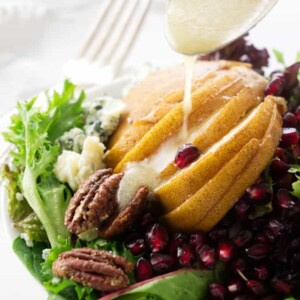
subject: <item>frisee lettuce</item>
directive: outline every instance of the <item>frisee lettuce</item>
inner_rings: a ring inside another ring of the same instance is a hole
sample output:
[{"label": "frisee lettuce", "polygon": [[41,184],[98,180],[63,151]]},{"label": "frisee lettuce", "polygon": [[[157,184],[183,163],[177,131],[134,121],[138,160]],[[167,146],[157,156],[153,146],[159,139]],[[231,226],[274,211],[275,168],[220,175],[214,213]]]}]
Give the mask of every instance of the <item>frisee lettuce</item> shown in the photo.
[{"label": "frisee lettuce", "polygon": [[83,116],[82,103],[85,95],[81,93],[78,98],[74,96],[75,86],[66,80],[62,93],[55,92],[48,96],[48,108],[43,110],[36,105],[36,97],[27,102],[18,102],[17,107],[18,112],[11,119],[11,125],[8,132],[4,133],[4,138],[15,146],[16,150],[11,152],[12,162],[15,168],[19,169],[18,180],[18,186],[30,206],[42,224],[52,247],[57,246],[59,237],[67,238],[70,234],[64,224],[64,216],[66,208],[71,197],[71,192],[69,187],[59,182],[53,172],[53,166],[60,151],[59,146],[55,144],[55,139],[60,136],[66,131],[74,127],[82,128],[83,124]]}]

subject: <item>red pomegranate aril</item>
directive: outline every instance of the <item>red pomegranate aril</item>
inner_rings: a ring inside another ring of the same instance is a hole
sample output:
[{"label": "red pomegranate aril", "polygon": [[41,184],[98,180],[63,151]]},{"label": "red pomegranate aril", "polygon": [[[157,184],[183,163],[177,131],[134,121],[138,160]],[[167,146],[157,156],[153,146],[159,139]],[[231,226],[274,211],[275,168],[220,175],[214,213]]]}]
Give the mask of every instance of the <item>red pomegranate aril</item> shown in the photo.
[{"label": "red pomegranate aril", "polygon": [[216,262],[216,254],[215,249],[212,248],[207,245],[203,245],[205,246],[202,246],[198,253],[199,258],[205,268],[212,269],[214,266]]},{"label": "red pomegranate aril", "polygon": [[248,256],[249,257],[255,260],[259,260],[265,257],[270,251],[270,247],[266,244],[252,244],[248,249],[247,247],[246,252]]},{"label": "red pomegranate aril", "polygon": [[277,221],[278,220],[272,219],[267,223],[265,232],[266,232],[267,237],[271,240],[272,240],[279,236],[283,230],[284,229],[284,225]]},{"label": "red pomegranate aril", "polygon": [[234,254],[234,245],[230,242],[221,242],[218,247],[218,259],[221,261],[226,262],[232,259],[232,258]]},{"label": "red pomegranate aril", "polygon": [[237,234],[233,239],[234,244],[238,247],[242,247],[246,245],[252,238],[253,236],[251,231],[247,230],[243,230]]},{"label": "red pomegranate aril", "polygon": [[280,178],[276,180],[275,181],[276,184],[278,188],[281,188],[290,190],[292,188],[292,184],[295,180],[295,178],[294,174],[288,173],[285,174],[285,175]]},{"label": "red pomegranate aril", "polygon": [[292,113],[290,112],[288,112],[284,115],[283,120],[283,127],[289,127],[296,128],[297,126],[297,120],[296,116]]},{"label": "red pomegranate aril", "polygon": [[277,279],[272,282],[272,285],[275,290],[280,293],[285,293],[283,294],[289,295],[291,294],[291,290],[292,290],[290,285],[282,280]]},{"label": "red pomegranate aril", "polygon": [[170,241],[168,246],[168,250],[169,254],[174,255],[178,254],[177,253],[178,247],[183,245],[184,244],[186,240],[186,236],[180,233],[175,233],[172,237]]},{"label": "red pomegranate aril", "polygon": [[193,263],[195,259],[195,256],[191,245],[187,244],[181,245],[183,246],[178,247],[177,254],[177,258],[180,265],[185,266],[192,266]]},{"label": "red pomegranate aril", "polygon": [[191,144],[184,144],[179,147],[175,157],[175,161],[174,162],[177,167],[181,169],[186,167],[197,159],[201,154],[201,152],[195,145]]},{"label": "red pomegranate aril", "polygon": [[145,252],[146,248],[145,242],[143,238],[138,238],[138,239],[130,241],[126,243],[127,248],[129,249],[132,254],[136,256],[141,254]]},{"label": "red pomegranate aril", "polygon": [[205,234],[201,232],[197,232],[199,233],[194,233],[190,235],[190,244],[194,247],[198,249],[199,249],[204,245],[206,241]]},{"label": "red pomegranate aril", "polygon": [[155,223],[153,216],[149,213],[147,213],[142,216],[140,225],[143,227],[148,227],[154,223]]},{"label": "red pomegranate aril", "polygon": [[242,280],[238,279],[233,279],[228,282],[227,287],[228,291],[232,294],[236,294],[241,292],[242,291],[244,287],[244,282],[243,284]]},{"label": "red pomegranate aril", "polygon": [[299,124],[300,122],[300,106],[298,106],[295,112],[295,115],[298,121]]},{"label": "red pomegranate aril", "polygon": [[276,158],[272,160],[270,167],[270,171],[272,175],[272,177],[278,178],[285,174],[288,170],[289,169],[289,165],[285,162],[279,159]]},{"label": "red pomegranate aril", "polygon": [[276,72],[272,77],[269,82],[265,89],[264,94],[265,92],[265,96],[271,95],[276,96],[281,96],[282,93],[284,89],[286,83],[286,79],[285,78],[284,73],[280,72]]},{"label": "red pomegranate aril", "polygon": [[236,274],[239,274],[239,272],[244,272],[246,269],[247,265],[246,260],[240,257],[238,257],[231,262],[230,263],[230,267],[232,271]]},{"label": "red pomegranate aril", "polygon": [[288,153],[285,149],[281,148],[278,147],[275,151],[274,156],[275,157],[280,158],[278,159],[284,162],[287,163],[289,162],[289,158]]},{"label": "red pomegranate aril", "polygon": [[239,295],[232,299],[235,300],[256,300],[258,299],[254,296],[247,294],[242,294],[244,295]]},{"label": "red pomegranate aril", "polygon": [[279,207],[284,208],[292,208],[295,204],[296,203],[292,201],[292,198],[290,192],[286,189],[279,189],[277,192],[277,203]]},{"label": "red pomegranate aril", "polygon": [[263,205],[269,203],[271,200],[271,195],[272,197],[270,186],[266,183],[258,183],[260,184],[255,184],[253,185],[248,189],[247,190],[251,202],[257,205]]},{"label": "red pomegranate aril", "polygon": [[211,298],[217,300],[221,300],[225,299],[226,295],[226,290],[223,285],[222,285],[218,283],[211,283],[209,286],[209,291]]},{"label": "red pomegranate aril", "polygon": [[262,232],[258,234],[257,235],[255,238],[256,241],[260,243],[265,244],[269,242],[269,240],[267,236],[264,232]]},{"label": "red pomegranate aril", "polygon": [[237,216],[240,220],[244,220],[248,218],[250,208],[250,204],[247,200],[242,198],[235,204],[234,208]]},{"label": "red pomegranate aril", "polygon": [[218,241],[223,240],[227,238],[227,235],[228,233],[226,229],[214,229],[210,231],[208,235],[209,239],[213,242],[220,242]]},{"label": "red pomegranate aril", "polygon": [[292,128],[283,128],[283,131],[281,140],[281,144],[282,144],[284,148],[287,148],[298,143],[299,139],[299,134],[297,130],[298,129]]},{"label": "red pomegranate aril", "polygon": [[265,293],[266,289],[264,285],[259,281],[255,280],[248,280],[246,283],[247,287],[257,296],[259,296]]},{"label": "red pomegranate aril", "polygon": [[142,258],[139,258],[136,264],[135,271],[135,277],[137,281],[143,281],[148,279],[152,277],[153,273],[153,270],[151,265],[145,258],[141,257]]},{"label": "red pomegranate aril", "polygon": [[280,299],[278,295],[270,295],[262,297],[262,299],[260,300],[279,300]]},{"label": "red pomegranate aril", "polygon": [[161,273],[168,271],[174,266],[176,262],[175,258],[167,254],[156,253],[152,253],[150,257],[150,262],[153,268],[156,272]]},{"label": "red pomegranate aril", "polygon": [[156,253],[161,251],[165,249],[168,243],[169,239],[168,233],[167,233],[166,229],[159,224],[155,223],[147,230],[146,235],[146,240],[152,252]]},{"label": "red pomegranate aril", "polygon": [[269,276],[269,272],[266,266],[262,265],[261,265],[254,267],[254,273],[257,279],[262,280],[266,280]]}]

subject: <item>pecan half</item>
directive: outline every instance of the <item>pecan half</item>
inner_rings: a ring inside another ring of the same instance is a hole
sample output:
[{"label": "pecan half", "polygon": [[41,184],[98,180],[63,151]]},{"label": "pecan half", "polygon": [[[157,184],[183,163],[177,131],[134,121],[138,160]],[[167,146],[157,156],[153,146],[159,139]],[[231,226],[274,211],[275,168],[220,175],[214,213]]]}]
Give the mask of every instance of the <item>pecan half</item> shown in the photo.
[{"label": "pecan half", "polygon": [[122,257],[118,256],[106,251],[87,248],[81,248],[75,249],[60,254],[57,260],[52,264],[52,273],[58,277],[70,279],[80,284],[105,292],[115,291],[128,286],[129,284],[129,280],[127,275],[133,272],[134,266],[133,264]]},{"label": "pecan half", "polygon": [[78,235],[79,234],[90,229],[96,229],[97,235],[105,238],[109,238],[113,236],[121,233],[127,229],[141,212],[144,209],[148,192],[148,188],[144,186],[139,189],[131,203],[123,211],[119,211],[119,206],[117,200],[117,193],[120,182],[124,175],[123,173],[115,174],[112,173],[112,169],[104,169],[96,172],[83,183],[70,201],[65,217],[65,223],[70,232]]}]

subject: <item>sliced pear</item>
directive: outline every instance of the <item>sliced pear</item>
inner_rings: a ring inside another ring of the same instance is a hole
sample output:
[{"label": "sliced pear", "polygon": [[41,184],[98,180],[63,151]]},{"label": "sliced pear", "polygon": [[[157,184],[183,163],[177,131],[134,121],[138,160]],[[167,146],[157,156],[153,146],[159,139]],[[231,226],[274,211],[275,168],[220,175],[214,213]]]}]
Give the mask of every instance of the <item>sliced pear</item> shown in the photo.
[{"label": "sliced pear", "polygon": [[259,150],[255,156],[250,162],[246,168],[241,173],[233,184],[226,193],[220,200],[215,207],[213,207],[203,219],[197,224],[192,228],[192,231],[207,231],[209,230],[222,219],[227,212],[233,205],[239,197],[241,197],[247,187],[251,185],[258,177],[272,157],[274,151],[277,146],[282,132],[281,127],[281,118],[279,112],[276,113],[270,125],[270,129],[267,133],[260,146]]},{"label": "sliced pear", "polygon": [[[263,87],[261,83],[253,89],[246,87],[242,90],[226,104],[222,110],[215,117],[196,130],[198,136],[191,142],[196,146],[204,152],[211,146],[219,140],[228,133],[247,112],[252,108],[256,106],[263,100],[262,89]],[[175,174],[179,170],[173,162],[172,162],[161,172],[160,176],[163,178],[167,178]]]},{"label": "sliced pear", "polygon": [[[184,88],[185,75],[183,65],[179,65],[165,70],[159,71],[150,76],[131,90],[127,97],[124,100],[126,107],[126,111],[122,116],[119,127],[109,141],[109,151],[105,159],[108,166],[115,167],[127,152],[146,134],[148,130],[169,112],[178,103],[182,101]],[[219,61],[215,62],[197,62],[194,69],[193,80],[193,90],[197,89],[217,76],[219,70],[228,70],[235,67],[241,66],[245,69],[250,69],[250,65],[240,63],[224,61]]]},{"label": "sliced pear", "polygon": [[[117,173],[123,171],[126,163],[134,161],[141,161],[150,156],[160,147],[160,145],[170,137],[176,135],[181,128],[183,121],[182,103],[178,103],[172,110],[144,135],[144,136],[124,157],[116,167],[114,171]],[[226,103],[226,99],[223,97],[225,94],[231,96],[235,95],[243,86],[242,80],[235,74],[228,71],[225,75],[200,88],[192,94],[192,99],[193,107],[191,116],[197,114],[199,123],[204,120],[216,110]],[[220,87],[224,88],[220,92]]]},{"label": "sliced pear", "polygon": [[211,178],[221,169],[223,165],[233,157],[250,139],[255,138],[259,140],[263,137],[268,127],[272,117],[273,110],[277,107],[277,102],[272,98],[268,98],[250,113],[233,129],[217,143],[207,150],[199,160],[186,169],[184,169],[164,184],[156,189],[155,193],[160,199],[162,206],[167,213],[179,206],[188,198],[196,192]]},{"label": "sliced pear", "polygon": [[194,225],[200,222],[217,203],[219,200],[234,182],[236,178],[243,170],[255,155],[259,148],[259,140],[253,139],[243,147],[240,152],[233,157],[210,181],[181,205],[166,215],[162,216],[161,221],[168,224],[173,230],[187,231],[191,231]]}]

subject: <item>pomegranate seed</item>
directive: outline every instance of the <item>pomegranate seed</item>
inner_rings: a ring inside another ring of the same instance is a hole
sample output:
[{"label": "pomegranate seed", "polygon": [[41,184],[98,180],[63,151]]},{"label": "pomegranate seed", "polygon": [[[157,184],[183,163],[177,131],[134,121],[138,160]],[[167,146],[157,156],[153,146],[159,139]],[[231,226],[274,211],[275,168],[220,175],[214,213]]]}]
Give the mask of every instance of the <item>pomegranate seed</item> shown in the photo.
[{"label": "pomegranate seed", "polygon": [[155,271],[160,273],[168,271],[173,267],[176,262],[175,258],[167,254],[156,253],[152,253],[150,257],[150,261],[152,266]]},{"label": "pomegranate seed", "polygon": [[281,148],[278,147],[275,152],[274,155],[274,157],[280,158],[278,159],[284,162],[287,163],[288,163],[289,159],[287,151],[285,149]]},{"label": "pomegranate seed", "polygon": [[298,122],[300,122],[300,106],[298,106],[295,112],[295,116],[296,116]]},{"label": "pomegranate seed", "polygon": [[230,265],[231,269],[234,273],[239,274],[239,272],[243,272],[245,271],[247,266],[246,262],[243,258],[239,257],[237,258],[230,263]]},{"label": "pomegranate seed", "polygon": [[232,300],[256,300],[258,299],[250,295],[246,294],[243,295],[239,295],[237,296]]},{"label": "pomegranate seed", "polygon": [[195,247],[195,249],[200,249],[205,243],[205,239],[206,241],[204,233],[198,232],[199,233],[194,233],[190,235],[190,242],[193,247]]},{"label": "pomegranate seed", "polygon": [[266,290],[264,286],[260,281],[254,280],[248,280],[246,283],[247,287],[256,295],[258,296],[264,294]]},{"label": "pomegranate seed", "polygon": [[223,240],[227,238],[227,230],[223,229],[213,229],[208,235],[211,241],[214,242],[220,242],[218,241]]},{"label": "pomegranate seed", "polygon": [[270,295],[263,297],[262,300],[279,300],[278,296],[276,295]]},{"label": "pomegranate seed", "polygon": [[254,268],[254,272],[256,277],[260,280],[266,280],[269,276],[269,272],[266,266],[262,265],[255,267]]},{"label": "pomegranate seed", "polygon": [[288,173],[286,174],[282,177],[280,179],[276,180],[276,185],[280,188],[288,189],[288,190],[292,188],[292,184],[295,180],[295,178],[293,174]]},{"label": "pomegranate seed", "polygon": [[296,128],[297,126],[297,120],[296,116],[292,113],[288,112],[284,115],[283,120],[283,127],[289,127]]},{"label": "pomegranate seed", "polygon": [[216,254],[215,250],[207,245],[205,245],[201,247],[201,248],[198,252],[199,257],[204,266],[205,267],[211,269],[214,267],[216,260]]},{"label": "pomegranate seed", "polygon": [[250,203],[245,199],[241,199],[235,204],[234,208],[237,216],[240,220],[244,220],[248,217],[250,209]]},{"label": "pomegranate seed", "polygon": [[147,230],[146,235],[146,240],[150,248],[154,253],[159,252],[166,248],[167,245],[169,240],[168,234],[165,228],[160,225],[156,223],[153,225]]},{"label": "pomegranate seed", "polygon": [[265,244],[269,242],[269,240],[265,233],[263,232],[264,233],[259,233],[256,237],[255,239],[260,243]]},{"label": "pomegranate seed", "polygon": [[234,247],[232,243],[230,242],[223,242],[219,244],[218,249],[218,257],[220,261],[226,262],[232,259],[234,252]]},{"label": "pomegranate seed", "polygon": [[293,145],[295,145],[297,144],[299,140],[299,136],[298,131],[294,128],[283,128],[283,131],[281,140],[281,144],[282,144],[284,148],[287,148]]},{"label": "pomegranate seed", "polygon": [[279,189],[277,193],[277,202],[279,206],[279,207],[284,208],[292,208],[295,204],[292,200],[292,199],[291,195],[289,191],[285,189]]},{"label": "pomegranate seed", "polygon": [[297,144],[295,144],[292,148],[293,157],[296,159],[300,156],[300,147],[298,142]]},{"label": "pomegranate seed", "polygon": [[225,299],[226,293],[225,287],[220,284],[216,283],[211,283],[209,286],[209,292],[212,297],[212,299],[221,300]]},{"label": "pomegranate seed", "polygon": [[144,239],[142,238],[137,238],[139,239],[128,241],[126,244],[127,248],[129,249],[132,254],[136,256],[141,254],[144,253],[146,248]]},{"label": "pomegranate seed", "polygon": [[279,236],[284,228],[284,225],[277,221],[278,220],[273,219],[271,220],[270,220],[266,226],[266,232],[265,230],[267,237],[271,240],[272,240]]},{"label": "pomegranate seed", "polygon": [[291,294],[291,286],[282,280],[274,280],[272,283],[272,285],[277,292],[283,293],[287,295]]},{"label": "pomegranate seed", "polygon": [[252,203],[259,205],[263,205],[269,203],[271,200],[271,191],[270,186],[266,183],[258,183],[260,184],[255,184],[250,187],[252,188],[247,189],[248,194],[250,199],[251,199]]},{"label": "pomegranate seed", "polygon": [[273,176],[275,176],[277,178],[281,177],[283,175],[288,171],[289,167],[289,165],[283,161],[279,159],[273,159],[270,166],[270,170]]},{"label": "pomegranate seed", "polygon": [[200,156],[201,152],[197,147],[191,144],[184,144],[179,147],[175,157],[175,165],[179,168],[181,169],[186,167],[194,161]]},{"label": "pomegranate seed", "polygon": [[177,253],[177,258],[179,262],[180,265],[185,266],[191,266],[194,261],[195,258],[193,250],[191,245],[187,244],[185,244],[178,248]]},{"label": "pomegranate seed", "polygon": [[236,222],[229,228],[228,233],[228,235],[229,239],[233,239],[242,229],[242,227],[241,222]]},{"label": "pomegranate seed", "polygon": [[172,237],[169,243],[168,250],[169,254],[174,255],[176,256],[178,247],[183,245],[186,240],[186,236],[180,233],[175,233]]},{"label": "pomegranate seed", "polygon": [[233,239],[234,244],[238,247],[242,247],[246,245],[252,238],[252,234],[251,231],[247,230],[242,230],[244,231],[239,232]]},{"label": "pomegranate seed", "polygon": [[257,218],[251,221],[251,228],[255,231],[260,231],[262,227],[263,227],[265,223],[265,219],[263,218]]},{"label": "pomegranate seed", "polygon": [[236,294],[242,291],[244,287],[244,286],[243,282],[239,279],[232,279],[232,281],[231,279],[227,285],[227,288],[230,293],[235,294]]},{"label": "pomegranate seed", "polygon": [[270,247],[266,244],[255,244],[246,249],[246,251],[247,255],[251,258],[257,260],[264,258],[269,253],[270,249]]},{"label": "pomegranate seed", "polygon": [[142,258],[139,258],[136,264],[135,271],[135,276],[137,281],[143,281],[148,279],[152,277],[153,273],[153,270],[151,265],[145,258],[141,257]]},{"label": "pomegranate seed", "polygon": [[265,94],[265,96],[271,95],[276,96],[280,96],[282,93],[284,89],[286,82],[286,80],[284,75],[282,72],[278,72],[274,74],[273,75],[270,81],[266,87],[264,92]]}]

